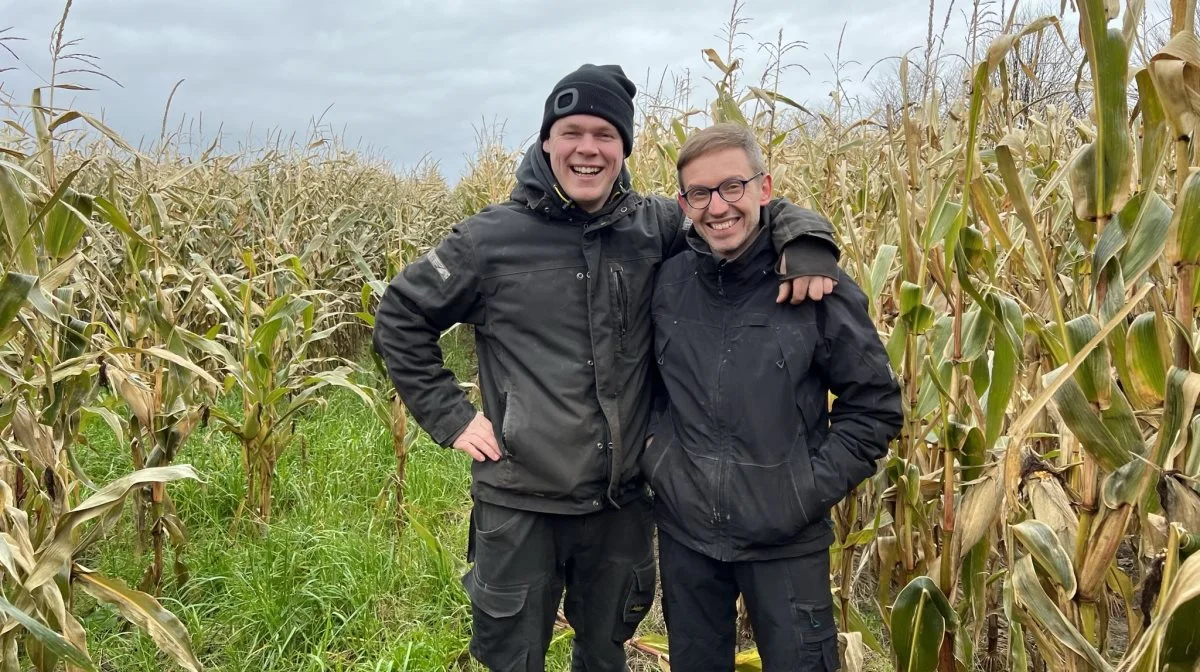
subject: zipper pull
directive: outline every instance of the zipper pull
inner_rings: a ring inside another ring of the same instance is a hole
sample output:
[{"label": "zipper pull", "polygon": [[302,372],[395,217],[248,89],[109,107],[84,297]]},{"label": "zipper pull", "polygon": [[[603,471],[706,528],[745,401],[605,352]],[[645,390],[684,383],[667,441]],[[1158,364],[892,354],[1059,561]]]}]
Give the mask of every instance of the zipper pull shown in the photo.
[{"label": "zipper pull", "polygon": [[805,612],[808,616],[810,620],[810,624],[813,629],[818,629],[820,626],[820,622],[818,621],[813,613],[813,608],[809,606],[797,605],[798,609]]}]

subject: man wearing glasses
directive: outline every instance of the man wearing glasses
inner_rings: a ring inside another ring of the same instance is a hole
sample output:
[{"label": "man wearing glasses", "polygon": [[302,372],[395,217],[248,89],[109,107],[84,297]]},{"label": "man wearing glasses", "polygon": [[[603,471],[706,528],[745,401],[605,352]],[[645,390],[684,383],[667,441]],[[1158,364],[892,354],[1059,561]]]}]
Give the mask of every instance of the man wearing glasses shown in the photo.
[{"label": "man wearing glasses", "polygon": [[859,287],[843,273],[838,276],[839,289],[820,301],[785,307],[775,303],[774,254],[767,231],[795,212],[771,212],[772,177],[766,173],[754,135],[738,125],[720,124],[696,133],[682,148],[677,163],[681,205],[694,223],[686,235],[690,250],[665,261],[655,282],[652,306],[657,373],[654,416],[642,465],[654,492],[663,598],[672,668],[691,672],[732,671],[735,651],[736,597],[743,594],[766,672],[838,670],[839,664],[830,580],[831,508],[873,473],[902,424],[901,393]]}]

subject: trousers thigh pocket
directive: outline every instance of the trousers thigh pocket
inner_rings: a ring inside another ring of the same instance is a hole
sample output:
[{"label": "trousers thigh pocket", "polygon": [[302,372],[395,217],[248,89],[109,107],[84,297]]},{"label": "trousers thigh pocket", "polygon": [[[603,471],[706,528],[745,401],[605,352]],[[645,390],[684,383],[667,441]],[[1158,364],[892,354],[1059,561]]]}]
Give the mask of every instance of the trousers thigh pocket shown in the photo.
[{"label": "trousers thigh pocket", "polygon": [[652,553],[644,562],[632,568],[621,605],[621,617],[617,622],[613,636],[613,640],[624,642],[632,637],[652,606],[656,587],[656,576],[655,559]]},{"label": "trousers thigh pocket", "polygon": [[820,642],[836,637],[837,631],[832,604],[819,602],[796,602],[794,606],[796,627],[802,643],[806,644]]},{"label": "trousers thigh pocket", "polygon": [[833,672],[840,669],[840,660],[838,646],[837,631],[832,603],[820,601],[815,602],[797,602],[793,604],[794,627],[797,634],[797,659],[794,664],[786,667],[764,667],[765,672],[771,672],[775,669],[800,670],[815,672]]},{"label": "trousers thigh pocket", "polygon": [[535,583],[543,580],[553,572],[554,554],[551,530],[543,515],[535,512],[517,510],[478,502],[473,512],[472,555],[475,576],[481,583],[491,586],[508,586]]},{"label": "trousers thigh pocket", "polygon": [[472,636],[469,648],[472,655],[491,670],[498,672],[524,672],[532,637],[537,626],[536,621],[525,612],[530,585],[494,586],[478,581],[473,568],[463,578],[462,583],[471,601],[473,621]]}]

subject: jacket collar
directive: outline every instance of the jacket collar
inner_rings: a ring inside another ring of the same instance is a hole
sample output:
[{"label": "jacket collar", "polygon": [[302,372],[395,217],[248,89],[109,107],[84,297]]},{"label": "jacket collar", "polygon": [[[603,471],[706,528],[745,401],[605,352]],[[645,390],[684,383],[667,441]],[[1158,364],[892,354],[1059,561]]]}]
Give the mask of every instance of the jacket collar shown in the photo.
[{"label": "jacket collar", "polygon": [[722,259],[713,254],[709,246],[698,233],[694,224],[688,226],[686,240],[696,255],[698,276],[706,283],[725,294],[742,294],[756,286],[762,277],[771,273],[776,256],[772,241],[770,215],[767,208],[760,208],[760,224],[749,246],[737,257],[730,259]]},{"label": "jacket collar", "polygon": [[582,223],[592,223],[603,219],[602,226],[610,222],[608,216],[633,193],[630,173],[624,163],[609,199],[605,206],[595,213],[586,212],[571,201],[554,176],[547,157],[539,143],[534,143],[526,151],[516,171],[516,184],[511,194],[511,199],[556,221]]}]

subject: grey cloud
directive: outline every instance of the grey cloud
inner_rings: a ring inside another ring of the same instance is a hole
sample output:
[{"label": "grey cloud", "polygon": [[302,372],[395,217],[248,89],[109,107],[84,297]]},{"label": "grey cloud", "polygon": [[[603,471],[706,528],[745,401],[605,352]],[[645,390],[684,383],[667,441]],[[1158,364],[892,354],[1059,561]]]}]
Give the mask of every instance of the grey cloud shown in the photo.
[{"label": "grey cloud", "polygon": [[[546,92],[559,77],[584,62],[620,63],[641,88],[656,89],[663,72],[689,73],[697,96],[705,99],[711,90],[703,78],[715,76],[699,52],[706,47],[724,50],[721,36],[732,4],[671,0],[612,0],[604,4],[535,0],[332,0],[112,0],[74,3],[66,34],[83,39],[78,49],[98,56],[101,68],[125,87],[81,75],[74,78],[99,90],[92,92],[58,92],[58,102],[104,113],[107,121],[132,140],[157,137],[165,100],[176,81],[186,79],[172,103],[172,119],[203,116],[206,132],[221,123],[232,141],[239,142],[252,130],[302,131],[332,104],[323,120],[354,143],[360,139],[402,168],[429,156],[438,161],[452,181],[475,146],[477,126],[502,121],[510,146],[536,133]],[[835,51],[839,33],[846,24],[843,58],[861,62],[848,73],[857,81],[872,62],[924,44],[927,4],[924,0],[837,0],[797,3],[793,0],[749,0],[745,9],[752,40],[739,55],[745,59],[747,75],[756,79],[767,59],[755,42],[773,41],[782,26],[785,40],[806,40],[809,49],[790,54],[811,71],[789,70],[781,87],[791,97],[819,106],[825,102],[833,80],[825,57]],[[0,26],[29,39],[17,47],[20,54],[42,75],[47,70],[46,44],[63,4],[49,0],[0,0]],[[23,103],[39,80],[21,69],[0,75],[1,90]],[[10,64],[0,51],[0,67]]]}]

